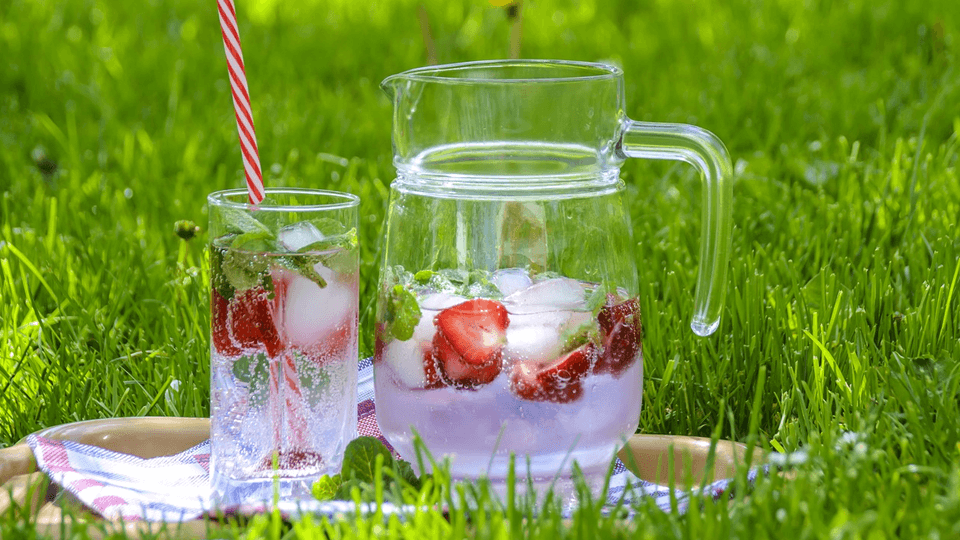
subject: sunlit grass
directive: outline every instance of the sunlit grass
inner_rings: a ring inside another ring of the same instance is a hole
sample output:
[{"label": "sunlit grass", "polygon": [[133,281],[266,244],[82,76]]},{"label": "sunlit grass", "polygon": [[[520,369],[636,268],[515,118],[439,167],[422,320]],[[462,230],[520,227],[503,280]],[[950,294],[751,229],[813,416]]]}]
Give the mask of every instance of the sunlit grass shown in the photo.
[{"label": "sunlit grass", "polygon": [[[349,538],[386,534],[421,537],[750,537],[842,538],[960,536],[960,237],[960,139],[960,10],[953,1],[735,2],[524,2],[523,56],[613,61],[626,71],[627,113],[636,119],[697,123],[724,139],[735,162],[735,236],[726,309],[717,335],[703,340],[689,332],[699,235],[699,180],[687,167],[630,160],[622,169],[636,244],[645,330],[645,381],[641,431],[731,438],[794,454],[791,474],[762,476],[751,490],[740,477],[732,499],[703,500],[685,516],[643,505],[627,520],[588,507],[570,519],[546,511],[488,506],[468,516],[431,510],[412,520],[360,518],[334,523],[296,523],[297,534]],[[136,415],[208,415],[209,405],[206,234],[185,242],[174,234],[174,222],[187,218],[206,228],[205,194],[243,183],[215,3],[11,0],[0,9],[0,282],[0,445],[11,444],[38,428],[84,419]],[[390,103],[377,86],[383,77],[426,62],[415,2],[266,2],[238,8],[266,184],[342,189],[361,196],[362,354],[370,354],[380,233],[391,178]],[[486,2],[465,3],[424,1],[441,63],[507,56],[510,20]],[[275,533],[270,517],[237,529]],[[23,516],[0,517],[5,529]]]}]

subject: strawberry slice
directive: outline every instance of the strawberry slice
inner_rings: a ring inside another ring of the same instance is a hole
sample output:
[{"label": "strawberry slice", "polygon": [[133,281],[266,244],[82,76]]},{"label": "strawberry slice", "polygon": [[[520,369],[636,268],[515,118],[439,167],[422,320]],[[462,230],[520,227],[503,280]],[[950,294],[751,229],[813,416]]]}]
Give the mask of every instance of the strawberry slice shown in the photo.
[{"label": "strawberry slice", "polygon": [[598,321],[603,334],[603,346],[595,366],[596,373],[609,374],[619,377],[632,365],[641,350],[642,327],[637,299],[635,298],[614,305],[613,299],[608,299],[608,305],[602,308],[598,315]]},{"label": "strawberry slice", "polygon": [[[277,470],[284,471],[318,468],[323,465],[325,460],[320,454],[311,450],[304,450],[296,449],[282,449],[277,452]],[[274,457],[271,452],[262,459],[256,469],[257,472],[271,471],[273,468]]]},{"label": "strawberry slice", "polygon": [[373,359],[373,364],[376,365],[383,361],[383,354],[385,347],[385,342],[383,338],[383,328],[384,326],[381,322],[376,325],[375,337],[376,335],[375,344],[375,349]]},{"label": "strawberry slice", "polygon": [[274,322],[272,304],[265,290],[257,288],[237,293],[229,304],[229,317],[230,327],[233,339],[242,348],[265,348],[269,357],[275,358],[283,351],[284,346]]},{"label": "strawberry slice", "polygon": [[227,300],[214,288],[211,297],[211,336],[214,348],[218,354],[226,356],[238,356],[242,351],[231,340],[228,323],[228,317],[229,305]]},{"label": "strawberry slice", "polygon": [[598,322],[605,335],[609,334],[617,323],[625,321],[632,322],[639,328],[640,324],[640,314],[638,300],[634,298],[625,301],[621,303],[616,303],[617,297],[611,294],[607,298],[607,303],[598,313]]},{"label": "strawberry slice", "polygon": [[596,357],[596,347],[591,343],[587,343],[547,364],[532,362],[517,362],[512,368],[510,380],[510,389],[517,396],[528,401],[547,401],[557,403],[567,403],[579,399],[583,394],[582,381],[589,371]]},{"label": "strawberry slice", "polygon": [[509,318],[506,310],[502,304],[496,301],[479,298],[464,302],[441,311],[433,320],[437,330],[433,340],[433,354],[439,374],[444,381],[457,387],[470,388],[489,383],[495,379],[502,369],[502,349],[506,341],[506,329],[509,324]]},{"label": "strawberry slice", "polygon": [[439,362],[435,350],[432,346],[427,346],[424,351],[423,359],[425,382],[423,389],[437,389],[446,386],[440,374],[438,367]]}]

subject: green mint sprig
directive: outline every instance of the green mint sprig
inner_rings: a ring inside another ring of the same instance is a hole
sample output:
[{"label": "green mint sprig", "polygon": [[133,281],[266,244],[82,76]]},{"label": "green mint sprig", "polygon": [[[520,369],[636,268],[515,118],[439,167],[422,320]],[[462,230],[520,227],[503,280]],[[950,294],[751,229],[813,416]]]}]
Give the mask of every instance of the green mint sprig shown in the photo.
[{"label": "green mint sprig", "polygon": [[491,299],[502,299],[502,294],[495,284],[490,281],[490,273],[485,270],[442,269],[436,271],[427,269],[420,271],[413,275],[413,281],[435,292],[443,292],[469,298],[481,297]]},{"label": "green mint sprig", "polygon": [[496,285],[491,282],[489,272],[481,270],[443,269],[437,271],[426,269],[413,274],[400,266],[385,269],[381,299],[382,316],[380,318],[385,324],[386,335],[391,335],[403,342],[410,339],[422,315],[417,299],[417,291],[422,290],[447,293],[468,298],[482,297],[492,299],[501,299],[502,295]]},{"label": "green mint sprig", "polygon": [[593,313],[595,317],[606,304],[608,299],[608,295],[615,292],[614,288],[605,282],[601,282],[591,291],[586,292],[586,308]]},{"label": "green mint sprig", "polygon": [[392,335],[401,341],[411,340],[415,328],[421,319],[422,313],[415,296],[410,290],[400,284],[396,284],[389,289],[386,296],[386,306],[384,320],[387,333]]},{"label": "green mint sprig", "polygon": [[[232,366],[232,374],[235,380],[239,383],[248,385],[252,389],[267,389],[270,381],[269,366],[270,359],[263,352],[250,355],[241,356],[235,360]],[[309,388],[316,391],[327,386],[330,380],[330,375],[323,369],[317,370],[299,369],[297,374],[302,388]],[[286,354],[294,354],[294,364],[300,366],[306,364],[304,355],[297,351],[291,351]],[[250,395],[258,404],[266,401],[266,393],[257,391]]]},{"label": "green mint sprig", "polygon": [[[236,292],[261,287],[273,293],[274,287],[269,271],[269,261],[264,254],[280,254],[288,251],[280,244],[275,230],[279,224],[269,227],[251,215],[236,209],[226,208],[224,212],[223,227],[226,234],[217,239],[211,256],[212,264],[221,271],[215,272],[213,285],[223,298],[230,299]],[[327,285],[326,280],[314,268],[319,263],[338,273],[354,273],[357,269],[357,234],[355,228],[347,230],[341,223],[328,218],[309,220],[326,237],[299,250],[296,256],[278,256],[273,259],[283,267],[298,273],[323,288]],[[265,213],[264,218],[272,217],[272,213]]]},{"label": "green mint sprig", "polygon": [[403,460],[394,459],[391,453],[381,441],[373,437],[364,436],[351,441],[345,449],[343,462],[340,473],[333,475],[325,475],[319,478],[312,487],[312,494],[319,500],[352,500],[354,488],[358,489],[362,500],[373,501],[375,496],[375,487],[378,477],[386,491],[395,482],[405,483],[416,489],[420,489],[421,481],[409,463]]}]

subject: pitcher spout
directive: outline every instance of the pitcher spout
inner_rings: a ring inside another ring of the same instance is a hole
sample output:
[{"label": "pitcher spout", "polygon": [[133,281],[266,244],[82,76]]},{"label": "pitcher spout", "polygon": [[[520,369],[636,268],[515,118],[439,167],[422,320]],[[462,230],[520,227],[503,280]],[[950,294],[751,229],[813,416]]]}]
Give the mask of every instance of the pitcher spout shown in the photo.
[{"label": "pitcher spout", "polygon": [[399,85],[405,78],[403,74],[394,74],[386,78],[380,83],[380,87],[391,99],[395,99],[397,95]]}]

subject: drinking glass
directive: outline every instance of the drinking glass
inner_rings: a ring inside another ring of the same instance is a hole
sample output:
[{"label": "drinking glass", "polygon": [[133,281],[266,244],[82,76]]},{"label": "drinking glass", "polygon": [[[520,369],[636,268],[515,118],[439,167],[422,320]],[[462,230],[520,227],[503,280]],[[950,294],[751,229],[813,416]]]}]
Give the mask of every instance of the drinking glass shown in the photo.
[{"label": "drinking glass", "polygon": [[223,505],[310,498],[312,484],[322,475],[338,473],[346,444],[357,436],[358,278],[358,197],[330,190],[268,188],[263,203],[250,205],[246,190],[217,191],[208,196],[210,244],[211,308],[211,479],[216,496]]}]

